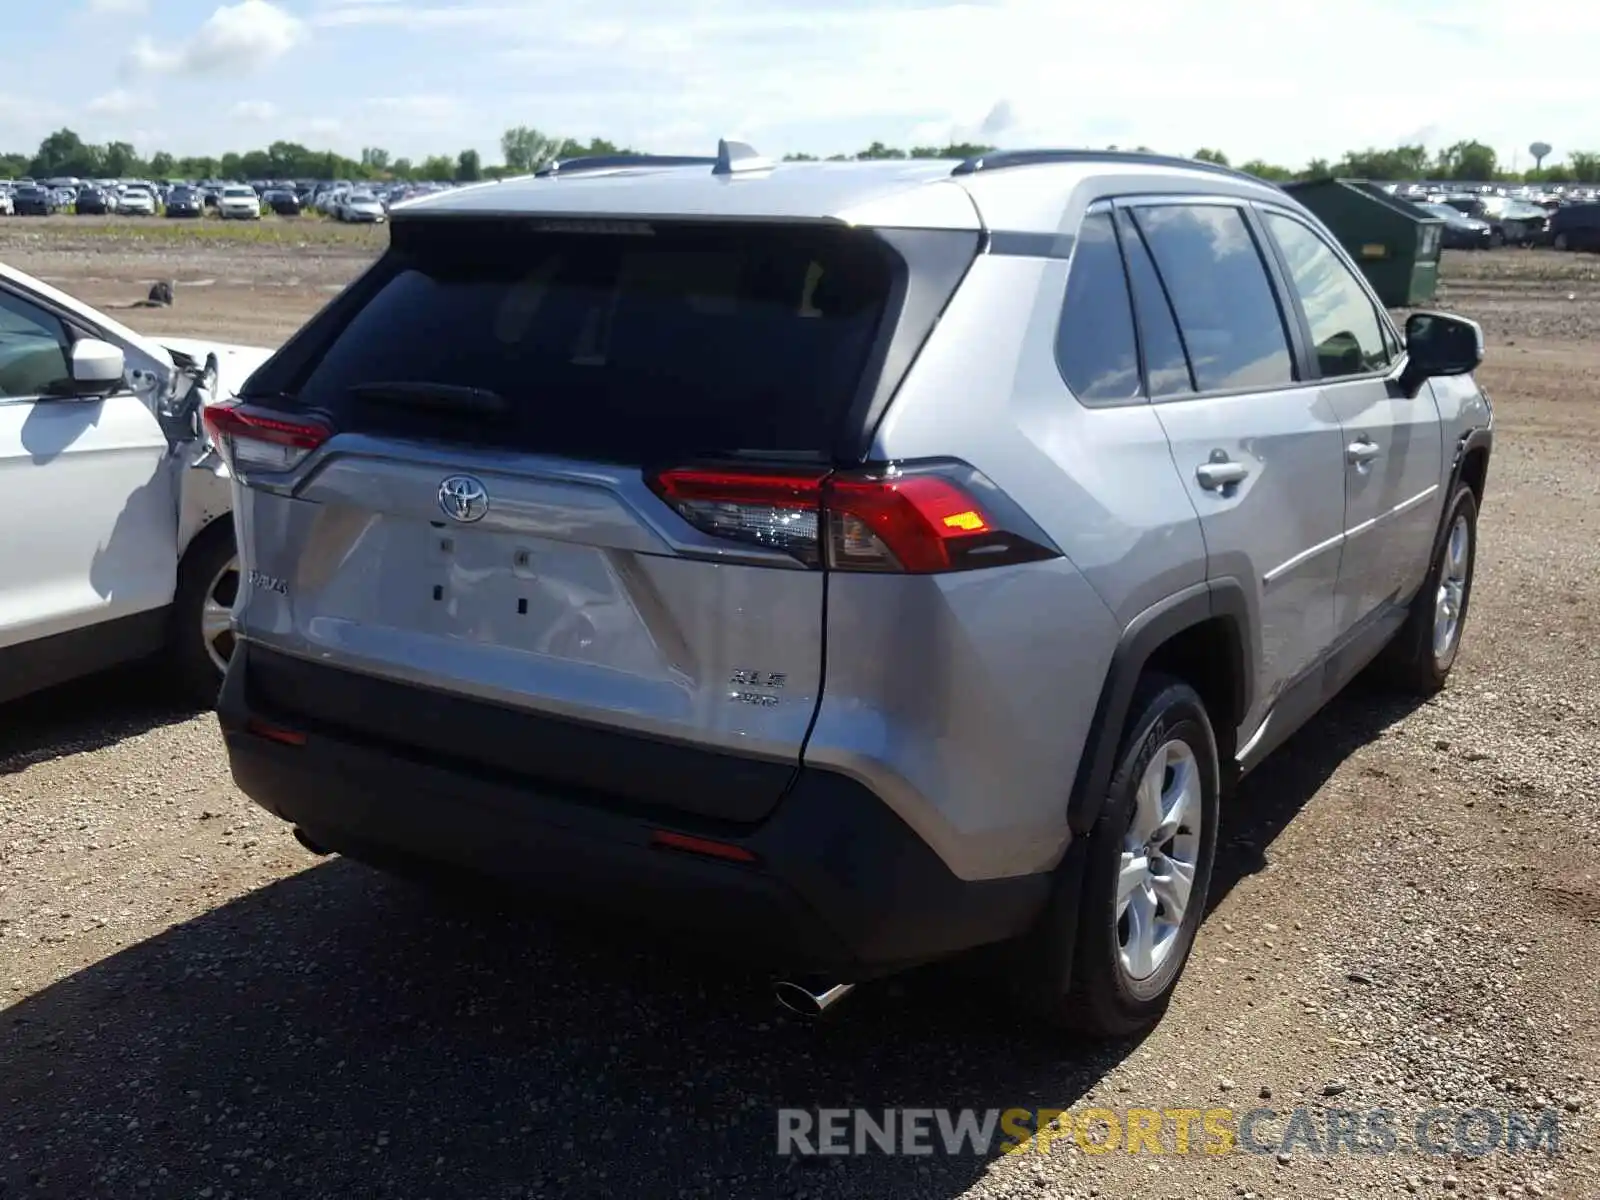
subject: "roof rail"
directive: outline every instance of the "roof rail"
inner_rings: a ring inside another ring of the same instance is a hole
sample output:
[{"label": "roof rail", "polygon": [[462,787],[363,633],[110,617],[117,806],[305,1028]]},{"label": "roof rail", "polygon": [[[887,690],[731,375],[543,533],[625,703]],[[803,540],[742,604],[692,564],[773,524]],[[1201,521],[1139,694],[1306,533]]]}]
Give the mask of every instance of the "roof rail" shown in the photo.
[{"label": "roof rail", "polygon": [[554,160],[533,173],[539,178],[582,171],[639,167],[676,167],[697,166],[714,167],[718,161],[716,157],[639,154],[616,154],[583,156],[562,160]]},{"label": "roof rail", "polygon": [[999,150],[968,158],[954,168],[951,175],[958,176],[1005,168],[1047,164],[1110,162],[1199,170],[1270,185],[1267,181],[1230,167],[1201,160],[1141,151],[1074,149],[1019,149],[1015,150]]}]

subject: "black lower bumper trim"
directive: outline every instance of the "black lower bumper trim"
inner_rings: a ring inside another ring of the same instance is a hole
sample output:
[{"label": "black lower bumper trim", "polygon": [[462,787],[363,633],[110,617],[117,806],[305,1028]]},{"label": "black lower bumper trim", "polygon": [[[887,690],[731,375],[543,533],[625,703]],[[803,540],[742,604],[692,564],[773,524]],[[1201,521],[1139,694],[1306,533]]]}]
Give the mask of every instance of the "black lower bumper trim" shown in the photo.
[{"label": "black lower bumper trim", "polygon": [[275,715],[346,740],[404,747],[443,763],[456,762],[465,773],[489,773],[569,794],[587,791],[596,804],[643,810],[680,810],[711,821],[753,825],[769,813],[794,778],[796,764],[727,755],[348,671],[253,647],[245,703],[266,717]]},{"label": "black lower bumper trim", "polygon": [[748,865],[652,845],[650,833],[671,823],[598,806],[512,780],[478,778],[419,755],[404,755],[305,728],[305,743],[292,746],[248,731],[254,715],[245,700],[250,654],[243,646],[231,663],[219,708],[235,782],[253,801],[300,827],[315,844],[383,865],[437,863],[669,930],[692,933],[700,946],[735,958],[840,979],[860,978],[1014,937],[1027,929],[1047,900],[1049,874],[970,882],[957,879],[923,840],[863,785],[835,773],[806,768],[769,819],[736,840],[757,858]]}]

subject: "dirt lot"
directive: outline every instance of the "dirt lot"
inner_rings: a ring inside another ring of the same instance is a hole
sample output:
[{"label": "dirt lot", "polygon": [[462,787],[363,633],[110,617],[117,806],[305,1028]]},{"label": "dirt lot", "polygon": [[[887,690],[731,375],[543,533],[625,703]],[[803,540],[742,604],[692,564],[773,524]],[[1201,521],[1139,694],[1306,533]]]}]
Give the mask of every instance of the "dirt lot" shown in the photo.
[{"label": "dirt lot", "polygon": [[[1449,260],[1444,304],[1484,321],[1498,428],[1467,647],[1446,693],[1419,708],[1359,689],[1340,700],[1247,782],[1227,818],[1214,906],[1170,1015],[1140,1044],[1085,1049],[1021,1024],[982,987],[921,976],[864,989],[821,1028],[779,1017],[761,980],[524,916],[451,905],[342,860],[314,860],[232,788],[213,718],[171,711],[137,671],[0,709],[0,1196],[917,1196],[1137,1197],[1600,1196],[1600,856],[1600,657],[1594,592],[1600,565],[1600,258],[1507,251]],[[320,227],[205,236],[66,219],[0,222],[0,258],[104,305],[137,299],[155,278],[179,281],[174,309],[126,313],[134,326],[270,343],[284,337],[368,260],[383,233]],[[1064,1140],[1044,1154],[786,1160],[775,1155],[776,1107],[1275,1108],[1256,1133],[1268,1152],[1206,1156],[1089,1154]],[[1444,1137],[1467,1109],[1557,1114],[1560,1151],[1424,1154],[1408,1137],[1418,1115],[1445,1108]],[[1399,1152],[1276,1153],[1298,1105],[1324,1130],[1327,1109],[1398,1113]]]}]

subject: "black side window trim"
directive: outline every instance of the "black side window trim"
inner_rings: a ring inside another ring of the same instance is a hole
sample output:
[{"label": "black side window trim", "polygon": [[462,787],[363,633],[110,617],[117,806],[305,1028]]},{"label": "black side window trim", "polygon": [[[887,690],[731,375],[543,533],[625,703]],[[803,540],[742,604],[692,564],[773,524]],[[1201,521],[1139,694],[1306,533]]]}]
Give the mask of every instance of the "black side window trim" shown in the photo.
[{"label": "black side window trim", "polygon": [[[1394,376],[1404,363],[1404,340],[1395,329],[1390,315],[1378,299],[1365,276],[1342,252],[1299,214],[1280,206],[1251,202],[1251,217],[1259,227],[1258,237],[1268,246],[1286,297],[1292,308],[1303,349],[1305,381],[1335,384],[1386,379]],[[1390,350],[1399,349],[1383,368],[1355,374],[1324,377],[1314,351],[1310,326],[1284,254],[1265,222],[1267,213],[1294,221],[1318,240],[1354,277],[1373,310],[1380,327],[1380,334]]]},{"label": "black side window trim", "polygon": [[1130,293],[1134,290],[1132,272],[1129,268],[1127,249],[1122,239],[1128,237],[1137,238],[1160,290],[1160,301],[1168,314],[1182,354],[1189,381],[1189,392],[1168,393],[1161,397],[1154,397],[1149,384],[1149,367],[1145,352],[1148,336],[1143,324],[1137,297],[1133,297],[1134,318],[1136,338],[1139,347],[1141,377],[1144,383],[1146,394],[1160,400],[1192,398],[1198,391],[1192,360],[1182,326],[1178,319],[1167,282],[1161,274],[1149,245],[1137,223],[1125,209],[1115,211],[1114,220]]}]

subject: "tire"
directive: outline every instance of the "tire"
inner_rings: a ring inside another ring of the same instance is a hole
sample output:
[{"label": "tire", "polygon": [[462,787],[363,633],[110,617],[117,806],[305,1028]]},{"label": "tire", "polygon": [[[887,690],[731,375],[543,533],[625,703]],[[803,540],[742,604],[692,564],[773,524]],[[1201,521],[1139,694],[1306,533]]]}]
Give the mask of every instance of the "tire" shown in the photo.
[{"label": "tire", "polygon": [[[1139,1033],[1159,1021],[1178,982],[1205,911],[1215,853],[1219,810],[1220,774],[1215,737],[1203,702],[1191,686],[1166,676],[1150,675],[1142,679],[1133,700],[1108,793],[1082,859],[1082,882],[1064,878],[1060,886],[1081,886],[1077,905],[1050,905],[1034,937],[1072,939],[1070,978],[1036,978],[1024,990],[1036,1011],[1056,1025],[1092,1037],[1122,1038]],[[1159,844],[1161,872],[1145,871],[1142,884],[1124,902],[1119,885],[1125,871],[1150,858],[1141,855],[1156,808],[1142,817],[1138,797],[1146,779],[1158,781],[1169,804],[1183,796],[1186,814],[1177,832]],[[1186,873],[1191,877],[1187,897],[1176,923],[1158,920],[1175,898],[1173,882]],[[1154,941],[1146,944],[1137,935],[1141,910]],[[1054,955],[1031,955],[1029,960],[1048,965]],[[1075,935],[1058,923],[1075,918]],[[1182,862],[1188,872],[1173,869]]]},{"label": "tire", "polygon": [[1554,235],[1551,245],[1554,249],[1560,251],[1566,251],[1571,248],[1568,236],[1565,232],[1561,232]]},{"label": "tire", "polygon": [[179,565],[178,579],[168,643],[174,681],[185,699],[203,708],[214,708],[219,692],[223,670],[233,645],[231,632],[218,631],[215,620],[218,609],[230,610],[238,588],[237,560],[232,518],[224,517],[204,529],[191,543]]},{"label": "tire", "polygon": [[1496,229],[1491,230],[1488,244],[1491,249],[1495,249],[1503,247],[1506,243],[1506,239],[1503,231]]},{"label": "tire", "polygon": [[1469,486],[1462,483],[1457,488],[1448,505],[1433,559],[1421,588],[1411,602],[1406,622],[1378,659],[1379,673],[1395,689],[1419,696],[1431,696],[1442,689],[1458,655],[1468,613],[1476,556],[1477,499]]}]

